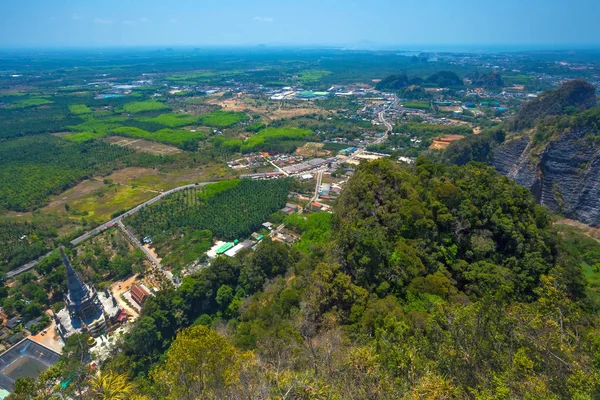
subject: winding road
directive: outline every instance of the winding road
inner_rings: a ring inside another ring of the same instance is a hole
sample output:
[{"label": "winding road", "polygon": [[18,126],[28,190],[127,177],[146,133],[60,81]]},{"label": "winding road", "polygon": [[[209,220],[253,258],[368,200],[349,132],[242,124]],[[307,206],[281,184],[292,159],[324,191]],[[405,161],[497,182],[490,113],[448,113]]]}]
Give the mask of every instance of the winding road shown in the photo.
[{"label": "winding road", "polygon": [[[121,223],[122,219],[137,212],[142,208],[158,201],[164,197],[179,191],[195,187],[202,187],[216,182],[204,182],[200,183],[190,184],[174,188],[164,192],[149,200],[133,208],[126,212],[95,228],[74,239],[70,243],[71,245],[76,246],[82,242],[101,233],[117,224]],[[11,278],[34,268],[40,261],[49,256],[52,252],[52,251],[22,266],[7,273],[5,278]]]},{"label": "winding road", "polygon": [[[117,224],[121,224],[122,219],[137,212],[142,208],[158,201],[164,197],[179,191],[194,187],[201,187],[216,182],[204,182],[200,183],[190,184],[178,187],[168,190],[120,215],[72,240],[70,244],[75,246],[88,239],[101,233]],[[395,107],[398,104],[399,100],[396,96],[392,104],[378,113],[379,120],[386,126],[387,130],[385,135],[375,141],[376,145],[382,143],[387,140],[388,136],[393,130],[392,124],[385,119],[385,111],[393,106]],[[7,273],[5,278],[11,278],[34,268],[40,261],[49,256],[53,252],[50,252],[22,266]],[[318,176],[315,195],[311,201],[315,201],[318,196],[318,192],[320,185],[323,171],[319,171]],[[283,172],[286,176],[290,175],[269,160],[276,168]]]}]

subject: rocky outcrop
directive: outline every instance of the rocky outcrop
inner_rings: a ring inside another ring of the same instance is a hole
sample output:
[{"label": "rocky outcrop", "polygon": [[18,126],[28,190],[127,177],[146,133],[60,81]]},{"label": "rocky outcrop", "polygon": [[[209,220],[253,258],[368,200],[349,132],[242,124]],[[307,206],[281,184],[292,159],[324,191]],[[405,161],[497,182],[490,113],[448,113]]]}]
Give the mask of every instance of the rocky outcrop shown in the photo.
[{"label": "rocky outcrop", "polygon": [[592,226],[600,226],[600,146],[585,136],[590,130],[579,128],[574,128],[569,131],[560,135],[545,146],[544,150],[537,154],[532,154],[531,138],[527,137],[508,141],[495,149],[492,158],[492,163],[499,172],[511,178],[521,185],[531,190],[538,202],[570,218],[575,219]]}]

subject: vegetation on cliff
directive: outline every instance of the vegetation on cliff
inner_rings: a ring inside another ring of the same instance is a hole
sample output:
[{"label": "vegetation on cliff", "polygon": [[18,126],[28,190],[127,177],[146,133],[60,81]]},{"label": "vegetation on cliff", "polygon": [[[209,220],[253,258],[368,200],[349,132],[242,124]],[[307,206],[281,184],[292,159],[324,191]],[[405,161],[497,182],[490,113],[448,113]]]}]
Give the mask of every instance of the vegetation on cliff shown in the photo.
[{"label": "vegetation on cliff", "polygon": [[592,107],[596,105],[596,98],[595,87],[591,84],[583,80],[578,79],[567,82],[555,89],[545,92],[539,97],[524,104],[514,121],[511,129],[517,131],[533,127],[538,122],[549,116],[565,114],[572,114]]}]

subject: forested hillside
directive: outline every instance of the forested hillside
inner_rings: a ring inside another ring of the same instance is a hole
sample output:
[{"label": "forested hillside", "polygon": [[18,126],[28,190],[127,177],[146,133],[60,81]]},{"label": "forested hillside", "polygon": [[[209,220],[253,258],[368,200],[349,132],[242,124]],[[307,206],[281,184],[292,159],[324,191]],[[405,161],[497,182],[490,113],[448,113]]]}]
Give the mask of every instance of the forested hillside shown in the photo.
[{"label": "forested hillside", "polygon": [[600,389],[597,368],[600,351],[594,301],[588,298],[589,289],[580,266],[597,243],[565,242],[554,232],[548,210],[536,205],[529,192],[482,164],[451,168],[420,158],[415,166],[401,166],[385,159],[359,166],[340,199],[331,223],[320,218],[288,217],[287,225],[302,232],[302,241],[293,248],[267,240],[254,251],[234,259],[220,258],[197,274],[187,277],[177,291],[162,291],[145,303],[142,315],[109,362],[104,365],[102,375],[124,374],[147,399],[217,398],[388,399],[393,398],[422,399],[592,398]]},{"label": "forested hillside", "polygon": [[565,114],[569,114],[587,109],[596,105],[596,90],[593,85],[583,80],[572,80],[555,89],[545,92],[538,98],[528,102],[523,105],[514,121],[513,130],[520,130],[530,128],[547,116]]}]

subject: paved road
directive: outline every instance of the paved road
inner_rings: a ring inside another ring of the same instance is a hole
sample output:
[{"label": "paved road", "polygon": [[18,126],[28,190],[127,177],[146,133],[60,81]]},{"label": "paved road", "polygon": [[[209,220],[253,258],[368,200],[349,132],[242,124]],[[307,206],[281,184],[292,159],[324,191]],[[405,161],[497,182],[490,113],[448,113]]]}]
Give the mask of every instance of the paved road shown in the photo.
[{"label": "paved road", "polygon": [[163,267],[158,259],[145,247],[142,244],[127,228],[120,219],[117,223],[117,225],[133,244],[143,251],[152,264],[156,266],[170,281],[174,283],[172,273],[168,271]]},{"label": "paved road", "polygon": [[[196,187],[201,187],[216,182],[203,182],[205,183],[190,184],[171,189],[162,193],[151,199],[141,204],[113,219],[87,232],[71,241],[71,245],[75,246],[88,239],[104,231],[118,223],[124,218],[138,212],[141,208],[154,203],[166,196],[185,189]],[[53,252],[50,252],[22,266],[7,273],[5,278],[11,278],[33,268],[43,259],[50,255]]]},{"label": "paved road", "polygon": [[278,170],[286,176],[290,176],[290,174],[280,167],[274,163],[267,156],[266,160]]},{"label": "paved road", "polygon": [[317,180],[315,188],[315,193],[313,197],[312,197],[308,206],[309,208],[310,206],[310,204],[318,199],[319,192],[322,180],[323,172],[325,171],[319,170],[318,171],[317,176]]}]

